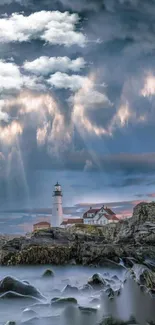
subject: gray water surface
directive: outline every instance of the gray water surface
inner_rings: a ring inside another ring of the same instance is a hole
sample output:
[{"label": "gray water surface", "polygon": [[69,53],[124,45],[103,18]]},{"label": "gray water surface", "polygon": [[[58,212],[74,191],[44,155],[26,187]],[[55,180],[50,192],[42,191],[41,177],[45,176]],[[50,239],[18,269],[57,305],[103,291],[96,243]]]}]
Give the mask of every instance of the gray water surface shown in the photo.
[{"label": "gray water surface", "polygon": [[[15,321],[19,324],[24,321],[23,312],[25,308],[29,308],[36,312],[39,319],[36,323],[31,320],[24,324],[29,325],[33,324],[42,325],[95,325],[106,315],[112,315],[123,320],[128,320],[132,314],[141,325],[146,324],[147,320],[155,320],[155,300],[148,294],[142,292],[137,284],[132,280],[130,279],[124,283],[120,296],[114,298],[114,300],[109,300],[108,297],[104,297],[100,303],[91,304],[92,298],[100,298],[100,292],[95,291],[90,294],[78,294],[76,297],[80,306],[89,306],[97,308],[98,312],[93,315],[85,314],[81,315],[77,314],[73,320],[74,316],[70,310],[62,308],[57,308],[53,309],[45,307],[43,308],[39,306],[31,307],[33,303],[27,300],[18,300],[14,299],[0,300],[0,325],[4,324],[10,320]],[[79,287],[87,283],[89,277],[98,272],[102,274],[109,272],[110,276],[117,275],[122,280],[124,279],[126,271],[123,269],[94,268],[71,266],[62,267],[42,266],[25,266],[23,267],[0,267],[0,280],[7,276],[12,276],[22,280],[26,280],[33,285],[46,297],[47,301],[56,296],[54,289],[58,289],[61,290],[68,284]],[[46,268],[51,268],[55,274],[54,278],[45,279],[41,277]]]}]

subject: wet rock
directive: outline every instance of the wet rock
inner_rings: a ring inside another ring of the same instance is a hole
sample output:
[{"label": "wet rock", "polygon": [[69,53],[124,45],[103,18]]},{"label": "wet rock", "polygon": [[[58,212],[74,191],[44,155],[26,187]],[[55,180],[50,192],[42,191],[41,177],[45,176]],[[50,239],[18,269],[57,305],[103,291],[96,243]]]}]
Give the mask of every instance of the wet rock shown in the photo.
[{"label": "wet rock", "polygon": [[54,276],[54,272],[50,269],[49,269],[45,270],[45,271],[42,276],[48,278],[49,277],[53,277]]},{"label": "wet rock", "polygon": [[31,309],[28,308],[24,310],[22,314],[22,320],[25,321],[32,319],[37,317],[37,313]]},{"label": "wet rock", "polygon": [[101,274],[97,273],[95,274],[88,280],[88,284],[92,286],[94,288],[101,288],[105,286],[106,284],[106,283]]},{"label": "wet rock", "polygon": [[105,282],[111,286],[115,284],[115,280],[111,279],[113,278],[110,279],[104,278]]},{"label": "wet rock", "polygon": [[69,285],[68,283],[62,291],[62,294],[65,295],[69,295],[74,294],[74,295],[79,293],[79,291],[77,287]]},{"label": "wet rock", "polygon": [[113,289],[112,288],[108,288],[105,292],[110,300],[114,299],[115,293]]},{"label": "wet rock", "polygon": [[140,275],[139,280],[141,284],[146,286],[147,288],[154,289],[155,287],[155,274],[148,270],[144,270],[142,274]]},{"label": "wet rock", "polygon": [[4,325],[16,325],[16,322],[14,321],[9,321]]},{"label": "wet rock", "polygon": [[5,293],[0,295],[0,299],[20,299],[18,300],[24,299],[24,300],[26,299],[32,301],[37,300],[38,302],[38,299],[34,297],[26,295],[22,295],[15,292],[9,291]]},{"label": "wet rock", "polygon": [[60,307],[70,305],[77,305],[77,300],[73,297],[67,297],[65,298],[53,298],[51,301],[51,305],[55,307],[56,306]]},{"label": "wet rock", "polygon": [[[122,270],[126,268],[124,266],[119,264],[119,258],[118,258],[115,256],[118,260],[117,263],[114,259],[115,259],[113,256],[113,259],[105,258],[102,258],[104,259],[100,261],[100,266],[102,266],[118,270],[121,269],[119,270],[123,269]],[[110,252],[111,254],[114,249],[114,247],[108,247],[109,251],[109,256],[111,255]],[[118,253],[116,252],[115,252],[114,255]],[[111,253],[110,251],[111,249]]]},{"label": "wet rock", "polygon": [[92,298],[89,303],[92,305],[100,305],[100,301],[101,302],[99,298]]},{"label": "wet rock", "polygon": [[108,317],[103,318],[103,320],[98,324],[101,325],[126,325],[133,324],[137,324],[136,320],[134,319],[136,318],[131,318],[127,321],[124,321],[117,319],[114,318],[110,316]]},{"label": "wet rock", "polygon": [[91,285],[87,284],[86,284],[84,285],[80,288],[80,290],[81,292],[86,293],[90,293],[93,289]]},{"label": "wet rock", "polygon": [[22,321],[21,324],[24,325],[41,325],[40,322],[40,318],[39,317],[35,317],[31,319],[26,321]]},{"label": "wet rock", "polygon": [[152,298],[155,298],[155,289],[150,290],[146,291],[150,293],[148,294],[150,294]]},{"label": "wet rock", "polygon": [[20,294],[24,296],[31,296],[40,299],[44,299],[44,298],[41,294],[35,287],[18,280],[12,277],[6,277],[0,281],[0,294],[3,294],[11,291],[12,292],[16,292],[14,293]]},{"label": "wet rock", "polygon": [[103,277],[106,278],[110,278],[110,274],[108,272],[104,272],[106,273],[103,273]]},{"label": "wet rock", "polygon": [[148,267],[151,271],[155,272],[155,260],[145,260],[143,264]]},{"label": "wet rock", "polygon": [[135,317],[134,316],[130,316],[130,317],[127,323],[127,324],[131,325],[129,324],[134,325],[135,324],[136,325],[137,323],[137,321]]},{"label": "wet rock", "polygon": [[125,267],[130,268],[135,264],[137,263],[137,260],[131,257],[123,257],[122,259],[125,266]]},{"label": "wet rock", "polygon": [[88,307],[80,306],[78,307],[81,312],[90,314],[91,313],[96,313],[97,312],[97,308]]},{"label": "wet rock", "polygon": [[55,297],[51,299],[51,303],[52,303],[60,299],[60,297]]},{"label": "wet rock", "polygon": [[34,310],[38,310],[39,311],[43,310],[43,311],[50,308],[51,306],[51,304],[47,303],[36,303],[34,304],[30,307]]},{"label": "wet rock", "polygon": [[151,271],[151,270],[146,267],[142,265],[139,265],[135,264],[131,271],[133,276],[133,277],[138,284],[141,285],[142,285],[151,290],[155,290],[155,273]]},{"label": "wet rock", "polygon": [[114,275],[114,277],[113,275],[111,279],[115,281],[120,281],[120,280],[117,275]]},{"label": "wet rock", "polygon": [[115,291],[115,295],[118,296],[121,294],[121,288]]}]

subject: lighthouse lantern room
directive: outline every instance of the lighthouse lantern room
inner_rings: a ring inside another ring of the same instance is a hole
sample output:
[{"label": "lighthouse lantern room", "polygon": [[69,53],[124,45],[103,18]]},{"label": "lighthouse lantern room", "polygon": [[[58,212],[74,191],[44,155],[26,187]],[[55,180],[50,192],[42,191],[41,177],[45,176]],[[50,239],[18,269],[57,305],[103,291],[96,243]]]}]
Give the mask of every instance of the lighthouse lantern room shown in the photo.
[{"label": "lighthouse lantern room", "polygon": [[63,221],[63,217],[62,200],[62,192],[61,185],[57,182],[54,187],[53,197],[53,201],[52,216],[52,226],[55,227],[60,227]]}]

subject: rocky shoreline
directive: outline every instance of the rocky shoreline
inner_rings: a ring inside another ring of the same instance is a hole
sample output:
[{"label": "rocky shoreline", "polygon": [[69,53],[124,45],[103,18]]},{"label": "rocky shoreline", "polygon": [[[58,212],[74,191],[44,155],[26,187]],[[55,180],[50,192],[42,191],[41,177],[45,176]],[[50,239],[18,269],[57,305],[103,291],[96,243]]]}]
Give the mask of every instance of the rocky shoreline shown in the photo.
[{"label": "rocky shoreline", "polygon": [[[101,274],[96,272],[85,283],[82,287],[74,286],[67,284],[65,288],[61,291],[56,289],[51,292],[51,301],[46,301],[46,297],[36,288],[27,281],[22,281],[9,276],[2,278],[0,282],[0,302],[7,301],[29,300],[33,303],[32,307],[23,311],[23,317],[32,318],[37,310],[46,307],[48,311],[63,307],[65,312],[69,307],[69,318],[72,309],[75,322],[82,317],[91,317],[92,324],[105,325],[118,325],[137,324],[137,322],[133,317],[127,321],[123,321],[115,319],[110,316],[106,318],[102,317],[100,321],[97,322],[99,310],[95,306],[103,304],[104,299],[111,301],[115,301],[121,297],[124,291],[125,286],[131,281],[143,291],[153,298],[155,297],[155,209],[155,202],[150,203],[141,203],[134,208],[132,219],[122,221],[117,224],[110,224],[104,227],[80,225],[66,229],[61,229],[57,228],[33,233],[30,238],[24,237],[19,237],[10,239],[3,237],[0,242],[0,264],[8,266],[17,265],[39,265],[43,264],[64,265],[75,265],[100,266],[108,266],[115,269],[120,268],[121,273],[123,271],[123,279],[120,279],[116,274],[112,276],[108,273]],[[51,268],[45,270],[41,278],[50,282],[56,276]],[[88,306],[82,306],[78,304],[78,296],[83,297],[86,295],[93,297]],[[34,317],[32,323],[34,325],[38,325],[38,318]],[[54,316],[51,316],[48,320],[54,322]],[[97,298],[93,295],[97,292]],[[147,322],[148,325],[154,322]]]},{"label": "rocky shoreline", "polygon": [[[81,287],[76,280],[76,285],[66,284],[62,290],[58,289],[54,289],[53,280],[57,275],[50,269],[45,270],[40,278],[40,282],[45,281],[50,287],[53,286],[49,296],[47,297],[40,292],[36,287],[26,280],[22,281],[16,278],[9,276],[4,277],[0,282],[0,303],[12,301],[12,304],[22,301],[29,306],[22,310],[20,322],[11,321],[4,325],[31,325],[29,324],[35,325],[42,324],[46,325],[55,324],[77,324],[75,325],[83,324],[86,320],[91,325],[118,325],[139,324],[133,315],[129,320],[125,321],[116,318],[116,319],[109,315],[105,315],[101,307],[105,303],[114,302],[121,297],[125,289],[126,284],[133,280],[137,282],[142,290],[152,295],[151,289],[154,279],[152,277],[152,273],[147,267],[143,267],[135,264],[130,271],[123,270],[122,276],[114,274],[113,275],[108,272],[101,273],[96,273],[89,277]],[[87,304],[81,304],[81,298],[87,298]],[[55,316],[51,315],[56,311],[58,312],[56,322],[54,322]],[[148,325],[155,324],[151,321],[146,323]],[[63,322],[59,321],[62,316]],[[68,321],[64,323],[66,317]]]},{"label": "rocky shoreline", "polygon": [[141,203],[136,206],[133,211],[133,217],[130,219],[107,225],[103,227],[81,225],[72,227],[68,229],[52,228],[48,230],[36,232],[32,234],[30,238],[23,237],[19,237],[9,240],[4,238],[0,242],[0,265],[36,264],[52,264],[56,265],[73,264],[90,265],[103,266],[109,260],[118,263],[122,260],[126,263],[128,257],[133,258],[138,262],[143,263],[147,258],[155,259],[155,202],[150,203]]}]

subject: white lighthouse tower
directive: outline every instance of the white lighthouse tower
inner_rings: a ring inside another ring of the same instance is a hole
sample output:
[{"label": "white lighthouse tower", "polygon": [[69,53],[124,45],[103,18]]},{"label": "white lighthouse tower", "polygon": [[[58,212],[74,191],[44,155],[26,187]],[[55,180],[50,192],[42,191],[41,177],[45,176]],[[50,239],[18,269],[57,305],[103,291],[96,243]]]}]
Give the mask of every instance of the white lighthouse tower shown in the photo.
[{"label": "white lighthouse tower", "polygon": [[53,200],[52,217],[52,226],[55,227],[60,227],[60,226],[63,221],[63,217],[62,200],[62,190],[60,184],[57,182],[54,187]]}]

